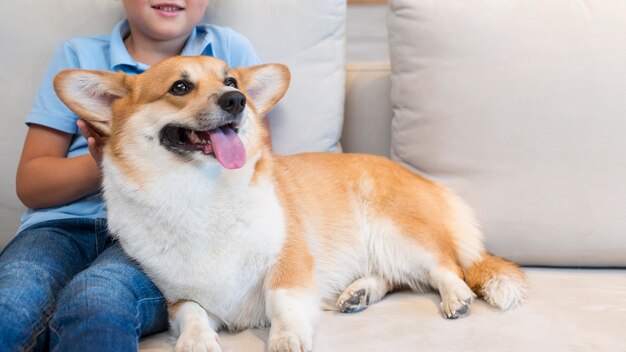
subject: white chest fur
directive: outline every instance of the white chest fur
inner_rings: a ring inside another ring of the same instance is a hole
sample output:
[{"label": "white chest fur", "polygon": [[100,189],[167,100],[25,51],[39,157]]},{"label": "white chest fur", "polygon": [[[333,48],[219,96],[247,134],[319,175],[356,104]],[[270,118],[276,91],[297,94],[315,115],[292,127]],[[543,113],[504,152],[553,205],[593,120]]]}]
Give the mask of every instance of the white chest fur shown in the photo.
[{"label": "white chest fur", "polygon": [[234,171],[230,171],[211,166],[201,168],[189,165],[155,178],[148,177],[140,188],[130,184],[112,163],[105,162],[105,195],[109,212],[109,228],[119,239],[125,251],[140,264],[170,302],[194,300],[225,325],[234,328],[242,328],[266,323],[263,292],[265,276],[281,248],[285,234],[283,215],[271,182],[258,181],[252,186],[250,182],[253,166]]}]

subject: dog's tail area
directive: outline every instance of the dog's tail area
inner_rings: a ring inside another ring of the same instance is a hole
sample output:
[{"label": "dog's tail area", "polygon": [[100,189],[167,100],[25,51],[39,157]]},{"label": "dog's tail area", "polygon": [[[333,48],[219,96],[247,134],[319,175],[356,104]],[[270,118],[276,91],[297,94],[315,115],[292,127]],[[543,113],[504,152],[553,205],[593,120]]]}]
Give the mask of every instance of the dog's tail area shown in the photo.
[{"label": "dog's tail area", "polygon": [[465,280],[471,289],[491,305],[498,308],[505,310],[516,307],[524,302],[526,298],[526,279],[524,274],[520,267],[513,263],[502,258],[493,255],[485,251],[482,258],[475,262],[464,270]]},{"label": "dog's tail area", "polygon": [[493,255],[486,251],[483,244],[483,236],[478,226],[473,212],[466,203],[453,193],[448,191],[447,198],[453,214],[451,231],[457,248],[457,258],[463,270],[465,281],[472,290],[491,305],[506,310],[517,306],[525,301],[526,293],[526,279],[522,270],[515,264],[502,258]]}]

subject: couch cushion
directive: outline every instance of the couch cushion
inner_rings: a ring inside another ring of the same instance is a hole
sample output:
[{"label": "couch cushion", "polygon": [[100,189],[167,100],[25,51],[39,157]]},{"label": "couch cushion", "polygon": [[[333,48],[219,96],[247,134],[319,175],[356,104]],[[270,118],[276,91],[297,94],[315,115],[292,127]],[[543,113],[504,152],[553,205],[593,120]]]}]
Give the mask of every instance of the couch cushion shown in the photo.
[{"label": "couch cushion", "polygon": [[[393,351],[397,352],[430,351],[473,351],[494,352],[509,351],[513,352],[542,351],[623,351],[623,317],[626,304],[626,271],[620,270],[530,269],[526,269],[530,285],[528,302],[519,308],[504,313],[491,307],[480,299],[472,305],[469,316],[458,320],[444,320],[438,310],[440,298],[434,294],[394,293],[360,313],[344,314],[333,312],[324,312],[316,326],[314,351],[332,352],[355,351],[368,352]],[[264,329],[254,329],[235,334],[219,333],[225,351],[265,351],[268,331]],[[171,351],[171,341],[165,333],[144,339],[139,347],[142,352]]]},{"label": "couch cushion", "polygon": [[305,1],[273,0],[260,1],[240,0],[213,1],[208,12],[209,22],[229,26],[247,36],[254,44],[261,59],[266,63],[275,62],[286,64],[291,70],[291,85],[283,101],[270,114],[270,120],[274,149],[280,153],[292,153],[308,151],[335,151],[340,137],[343,118],[345,71],[345,38],[346,0],[327,0]]},{"label": "couch cushion", "polygon": [[392,130],[392,157],[452,187],[474,207],[486,234],[488,248],[497,254],[525,264],[611,266],[626,266],[626,181],[626,105],[623,100],[626,89],[626,45],[626,1],[515,0],[466,1],[448,0],[390,0],[389,24],[392,70],[392,103],[394,111]]}]

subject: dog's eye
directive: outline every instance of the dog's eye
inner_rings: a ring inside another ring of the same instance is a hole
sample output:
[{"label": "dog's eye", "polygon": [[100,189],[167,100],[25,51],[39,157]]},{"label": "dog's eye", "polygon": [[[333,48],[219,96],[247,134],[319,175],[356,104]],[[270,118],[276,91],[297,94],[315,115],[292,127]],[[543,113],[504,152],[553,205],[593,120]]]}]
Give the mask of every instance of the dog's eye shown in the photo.
[{"label": "dog's eye", "polygon": [[238,88],[237,84],[237,80],[231,77],[224,79],[224,85],[235,88]]},{"label": "dog's eye", "polygon": [[188,94],[193,88],[193,84],[190,82],[184,80],[180,80],[175,82],[174,83],[170,88],[168,92],[176,96],[182,96]]}]

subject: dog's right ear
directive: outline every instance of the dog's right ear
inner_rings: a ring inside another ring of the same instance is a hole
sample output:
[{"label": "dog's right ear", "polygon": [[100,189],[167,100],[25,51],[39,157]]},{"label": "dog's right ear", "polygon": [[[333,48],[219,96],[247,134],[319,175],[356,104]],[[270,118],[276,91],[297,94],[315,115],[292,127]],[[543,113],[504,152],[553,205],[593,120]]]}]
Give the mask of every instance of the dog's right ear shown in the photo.
[{"label": "dog's right ear", "polygon": [[97,133],[106,138],[110,135],[110,131],[112,116],[112,108],[113,102],[117,99],[125,97],[130,91],[125,82],[126,75],[122,73],[116,73],[104,71],[72,69],[61,71],[54,79],[54,89],[61,100],[73,111],[81,118],[85,120]]}]

